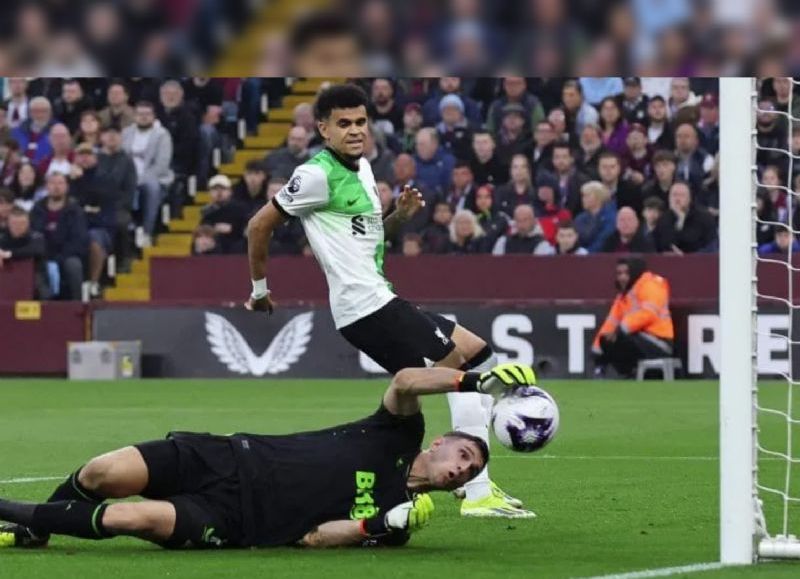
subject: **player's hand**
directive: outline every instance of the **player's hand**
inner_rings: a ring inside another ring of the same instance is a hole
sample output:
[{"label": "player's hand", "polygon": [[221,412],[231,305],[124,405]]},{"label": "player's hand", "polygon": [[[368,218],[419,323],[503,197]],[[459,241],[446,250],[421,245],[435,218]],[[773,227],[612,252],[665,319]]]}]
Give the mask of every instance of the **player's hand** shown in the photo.
[{"label": "player's hand", "polygon": [[434,510],[434,504],[429,494],[424,493],[416,495],[412,501],[409,501],[396,506],[387,512],[385,516],[385,523],[387,527],[393,530],[405,530],[409,532],[415,532],[428,524]]},{"label": "player's hand", "polygon": [[411,218],[420,208],[426,206],[421,192],[417,189],[406,185],[396,201],[396,207],[400,218],[405,221]]},{"label": "player's hand", "polygon": [[509,390],[522,386],[532,386],[536,385],[537,381],[535,373],[531,367],[526,365],[520,364],[507,363],[495,366],[492,370],[481,374],[477,387],[477,390],[482,393],[491,395],[496,398],[499,397]]},{"label": "player's hand", "polygon": [[266,295],[260,298],[256,299],[250,296],[244,305],[247,310],[252,311],[264,311],[272,315],[275,305],[270,293],[267,293]]}]

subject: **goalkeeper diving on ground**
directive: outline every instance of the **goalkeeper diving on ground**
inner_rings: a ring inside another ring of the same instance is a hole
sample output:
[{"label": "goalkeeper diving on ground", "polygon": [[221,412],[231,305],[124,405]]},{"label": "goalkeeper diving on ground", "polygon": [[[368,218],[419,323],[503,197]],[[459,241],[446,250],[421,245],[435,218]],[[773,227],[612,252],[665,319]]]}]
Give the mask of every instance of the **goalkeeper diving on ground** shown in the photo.
[{"label": "goalkeeper diving on ground", "polygon": [[[135,444],[93,458],[59,485],[45,503],[26,503],[0,499],[0,519],[9,523],[0,526],[0,547],[46,547],[52,533],[96,540],[131,535],[170,548],[206,548],[301,545],[309,547],[402,545],[429,520],[434,508],[428,491],[455,489],[477,476],[489,462],[489,448],[482,439],[463,432],[451,431],[433,440],[427,449],[421,450],[425,427],[418,396],[448,392],[485,394],[497,397],[516,388],[536,383],[531,368],[506,363],[484,373],[441,368],[405,368],[394,376],[377,411],[365,419],[317,431],[283,435],[236,434],[224,437],[205,433],[171,432],[166,439]],[[105,502],[133,496],[145,498],[139,502]]]}]

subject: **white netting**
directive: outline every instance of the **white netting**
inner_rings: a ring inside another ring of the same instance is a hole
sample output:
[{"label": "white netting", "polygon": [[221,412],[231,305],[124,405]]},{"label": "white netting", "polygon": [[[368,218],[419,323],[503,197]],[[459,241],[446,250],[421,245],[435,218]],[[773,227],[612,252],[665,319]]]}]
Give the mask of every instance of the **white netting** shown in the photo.
[{"label": "white netting", "polygon": [[[799,381],[795,379],[793,351],[800,343],[795,336],[795,312],[800,306],[796,301],[793,290],[796,275],[800,270],[792,257],[797,252],[792,243],[800,233],[797,228],[800,224],[795,215],[795,208],[800,207],[794,182],[795,164],[800,170],[800,155],[793,154],[792,137],[795,122],[800,129],[800,118],[792,117],[793,93],[800,95],[800,90],[791,79],[776,79],[776,83],[789,83],[789,103],[771,103],[758,98],[763,84],[759,82],[753,97],[756,126],[752,128],[756,163],[753,167],[753,195],[755,228],[761,235],[772,229],[782,243],[777,253],[756,252],[756,274],[760,281],[754,289],[758,302],[759,321],[755,329],[755,342],[761,350],[769,348],[772,353],[783,350],[779,363],[764,367],[759,351],[759,377],[754,386],[757,428],[755,433],[756,467],[754,482],[757,499],[757,524],[759,531],[771,537],[759,549],[761,556],[800,556],[800,545],[792,535],[800,535],[800,451],[800,412],[794,413],[793,402]],[[777,325],[785,334],[775,330],[775,325],[762,325],[760,320],[768,317],[781,319]],[[771,118],[779,129],[767,130]],[[769,285],[764,281],[767,276],[774,280]],[[788,239],[788,247],[784,249],[782,242]]]}]

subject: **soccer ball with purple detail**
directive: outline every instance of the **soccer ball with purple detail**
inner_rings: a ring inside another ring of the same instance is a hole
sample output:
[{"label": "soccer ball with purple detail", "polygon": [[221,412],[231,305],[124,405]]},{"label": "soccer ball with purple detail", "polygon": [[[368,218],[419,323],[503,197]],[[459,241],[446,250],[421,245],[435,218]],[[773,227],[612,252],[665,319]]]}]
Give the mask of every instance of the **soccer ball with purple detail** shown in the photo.
[{"label": "soccer ball with purple detail", "polygon": [[557,431],[559,423],[559,412],[555,400],[543,389],[531,386],[516,389],[497,401],[492,410],[492,427],[496,436],[503,445],[512,450],[520,452],[532,452],[541,448],[551,441]]}]

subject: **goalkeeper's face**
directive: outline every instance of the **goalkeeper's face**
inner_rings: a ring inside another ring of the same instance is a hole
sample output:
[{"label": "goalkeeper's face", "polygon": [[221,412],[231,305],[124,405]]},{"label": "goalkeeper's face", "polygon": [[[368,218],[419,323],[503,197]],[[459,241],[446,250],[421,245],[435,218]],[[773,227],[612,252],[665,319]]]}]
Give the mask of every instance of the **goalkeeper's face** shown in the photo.
[{"label": "goalkeeper's face", "polygon": [[328,118],[318,122],[318,128],[327,145],[346,158],[358,159],[363,155],[368,126],[367,111],[363,105],[353,108],[334,108]]},{"label": "goalkeeper's face", "polygon": [[458,488],[479,474],[485,465],[480,451],[475,443],[466,439],[455,437],[445,436],[436,439],[432,442],[428,453],[429,455],[427,477],[432,488],[443,490],[452,490]]}]

